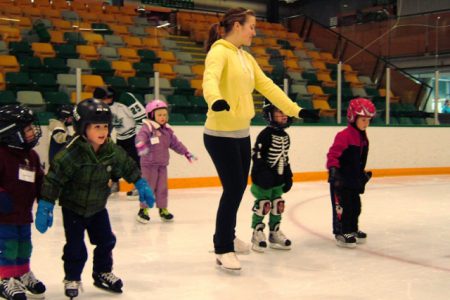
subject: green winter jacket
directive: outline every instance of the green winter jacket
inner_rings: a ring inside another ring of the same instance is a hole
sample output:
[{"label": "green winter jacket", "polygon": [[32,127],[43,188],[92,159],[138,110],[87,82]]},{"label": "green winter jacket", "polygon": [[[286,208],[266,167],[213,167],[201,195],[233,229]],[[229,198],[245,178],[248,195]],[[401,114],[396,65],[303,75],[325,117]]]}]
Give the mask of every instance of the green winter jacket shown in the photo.
[{"label": "green winter jacket", "polygon": [[54,203],[59,197],[59,204],[63,207],[69,209],[77,214],[86,217],[93,215],[105,208],[110,191],[108,185],[109,179],[123,177],[127,182],[134,183],[141,178],[141,173],[134,160],[130,158],[124,150],[110,141],[107,141],[96,154],[92,147],[83,137],[77,136],[65,149],[59,152],[51,163],[49,171],[45,177],[41,193],[41,199]]}]

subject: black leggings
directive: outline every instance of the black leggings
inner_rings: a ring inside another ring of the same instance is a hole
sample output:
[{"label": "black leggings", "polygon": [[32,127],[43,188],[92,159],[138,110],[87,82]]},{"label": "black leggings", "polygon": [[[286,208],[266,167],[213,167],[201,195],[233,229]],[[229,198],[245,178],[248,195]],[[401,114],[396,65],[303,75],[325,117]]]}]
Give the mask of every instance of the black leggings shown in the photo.
[{"label": "black leggings", "polygon": [[235,236],[235,232],[237,212],[247,185],[249,171],[251,158],[251,152],[250,137],[242,138],[235,138],[217,137],[204,134],[204,144],[215,166],[223,187],[223,191],[218,208],[216,220],[216,227],[213,242],[214,240],[215,254],[221,254],[235,251],[233,243]]}]

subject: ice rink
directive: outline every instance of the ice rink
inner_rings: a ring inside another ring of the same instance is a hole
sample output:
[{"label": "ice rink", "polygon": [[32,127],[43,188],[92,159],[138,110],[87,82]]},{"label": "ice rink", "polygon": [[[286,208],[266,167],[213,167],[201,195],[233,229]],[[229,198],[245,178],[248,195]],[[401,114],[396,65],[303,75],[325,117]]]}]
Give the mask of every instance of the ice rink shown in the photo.
[{"label": "ice rink", "polygon": [[[269,249],[263,254],[253,252],[249,255],[240,256],[243,270],[239,273],[230,273],[216,267],[212,243],[215,215],[220,194],[220,188],[170,190],[169,209],[175,216],[174,223],[162,223],[155,208],[151,212],[152,221],[146,225],[135,222],[138,205],[137,199],[131,200],[124,195],[112,196],[107,206],[118,241],[114,253],[114,273],[124,281],[124,294],[116,295],[95,288],[92,284],[92,246],[83,275],[84,290],[77,299],[111,299],[132,300],[187,299],[191,300],[214,299],[312,299],[317,300],[398,299],[449,299],[450,272],[450,175],[405,177],[373,178],[362,197],[363,205],[359,228],[368,233],[367,243],[354,249],[337,248],[331,233],[331,213],[328,185],[324,182],[295,183],[292,189],[285,197],[287,204],[281,227],[283,231],[294,243],[291,251]],[[32,258],[32,270],[47,286],[46,300],[67,299],[63,292],[62,250],[64,239],[60,207],[55,207],[55,223],[44,235],[33,230],[34,251]],[[253,199],[248,188],[239,211],[237,230],[237,236],[246,241],[250,240],[252,231],[250,227]]]}]

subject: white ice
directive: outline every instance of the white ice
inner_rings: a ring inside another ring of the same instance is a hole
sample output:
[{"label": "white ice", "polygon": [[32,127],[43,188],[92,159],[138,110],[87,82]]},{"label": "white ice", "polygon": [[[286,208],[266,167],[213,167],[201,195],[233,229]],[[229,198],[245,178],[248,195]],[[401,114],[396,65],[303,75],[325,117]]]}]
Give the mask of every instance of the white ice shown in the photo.
[{"label": "white ice", "polygon": [[[243,270],[239,273],[227,273],[215,265],[212,241],[216,211],[220,194],[220,188],[170,190],[169,209],[175,216],[174,223],[162,223],[155,208],[151,212],[151,222],[145,226],[134,220],[138,209],[137,199],[131,200],[124,195],[112,196],[108,205],[112,225],[118,240],[114,253],[114,273],[124,280],[124,294],[116,295],[95,288],[92,284],[92,246],[89,246],[89,258],[82,276],[84,291],[77,299],[153,299],[278,299],[350,300],[365,299],[449,299],[450,273],[450,175],[405,177],[373,178],[362,197],[363,207],[359,227],[368,234],[367,243],[354,249],[344,249],[336,246],[331,231],[331,213],[328,185],[324,182],[295,183],[291,191],[285,197],[287,204],[281,227],[283,231],[294,243],[291,251],[269,249],[263,254],[253,252],[249,255],[240,256]],[[54,226],[43,235],[34,230],[33,243],[32,270],[47,286],[46,300],[67,299],[63,292],[63,269],[61,257],[64,239],[60,208],[56,207]],[[248,188],[239,210],[237,232],[239,238],[249,241],[251,236],[251,214],[252,198]]]}]

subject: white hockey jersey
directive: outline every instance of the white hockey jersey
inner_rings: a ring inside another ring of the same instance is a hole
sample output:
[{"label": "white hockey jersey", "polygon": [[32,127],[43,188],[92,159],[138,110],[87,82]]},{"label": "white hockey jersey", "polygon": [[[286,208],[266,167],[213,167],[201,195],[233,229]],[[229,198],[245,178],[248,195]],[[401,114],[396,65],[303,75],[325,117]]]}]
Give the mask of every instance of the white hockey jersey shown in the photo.
[{"label": "white hockey jersey", "polygon": [[130,93],[126,93],[130,97],[126,97],[125,101],[119,102],[115,101],[110,107],[111,111],[113,115],[113,119],[112,123],[113,127],[116,132],[116,139],[121,140],[128,139],[136,135],[142,125],[142,121],[146,118],[145,107],[137,100],[135,96]]}]

